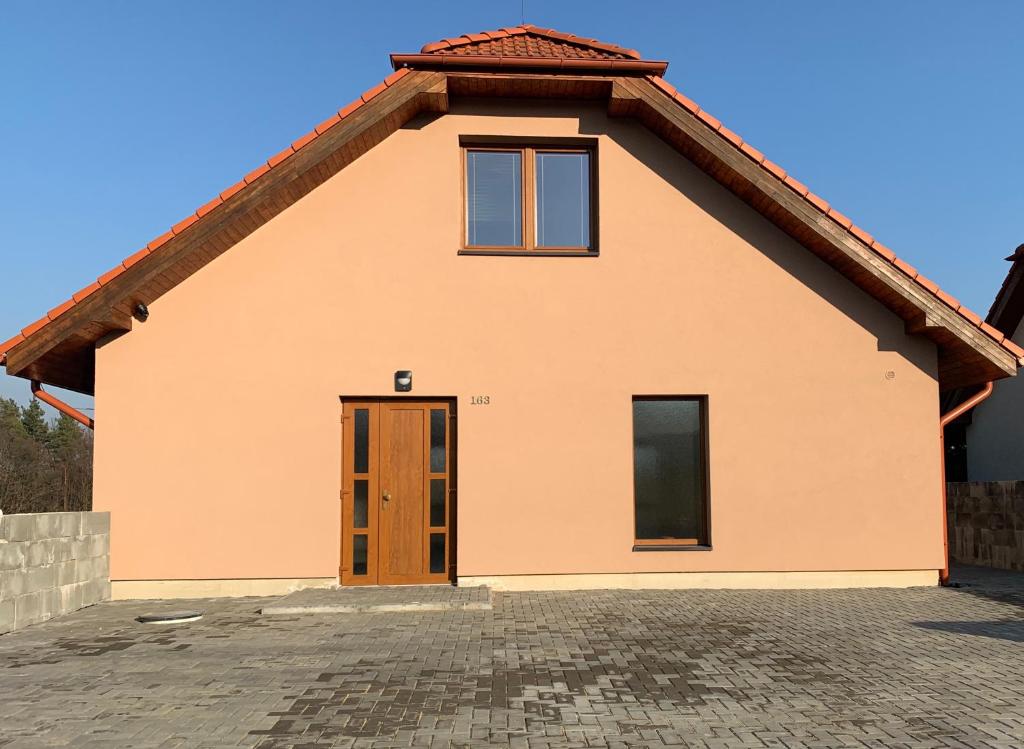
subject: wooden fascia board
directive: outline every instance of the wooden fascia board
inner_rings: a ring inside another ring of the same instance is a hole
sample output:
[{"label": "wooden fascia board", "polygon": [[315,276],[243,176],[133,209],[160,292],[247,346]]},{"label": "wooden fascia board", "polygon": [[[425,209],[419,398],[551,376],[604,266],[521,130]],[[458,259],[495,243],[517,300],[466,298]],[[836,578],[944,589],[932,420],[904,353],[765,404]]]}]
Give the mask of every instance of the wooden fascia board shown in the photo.
[{"label": "wooden fascia board", "polygon": [[[388,129],[392,132],[420,111],[447,109],[447,95],[444,74],[417,71],[408,75],[361,107],[344,120],[239,193],[218,209],[125,271],[40,330],[8,351],[6,365],[8,374],[21,377],[31,364],[92,321],[124,320],[124,312],[116,308],[142,301],[149,303],[153,299],[135,299],[137,290],[173,268],[227,232],[240,240],[293,202],[275,200],[299,179],[349,144],[359,144],[361,154],[382,140],[373,136],[372,129],[392,118]],[[395,116],[405,111],[400,120]]]},{"label": "wooden fascia board", "polygon": [[[940,327],[950,332],[956,339],[980,354],[1005,376],[1016,374],[1017,364],[1013,355],[853,236],[838,224],[824,215],[720,136],[694,115],[675,103],[646,80],[621,77],[616,82],[616,88],[622,88],[621,99],[632,93],[641,103],[640,118],[655,116],[675,128],[707,158],[713,159],[739,179],[726,187],[757,209],[759,199],[775,206],[801,225],[802,229],[851,263],[860,272],[866,274],[903,299],[914,311],[909,317],[925,316],[929,323],[927,327]],[[779,221],[765,214],[775,224]],[[683,154],[692,159],[694,154]]]}]

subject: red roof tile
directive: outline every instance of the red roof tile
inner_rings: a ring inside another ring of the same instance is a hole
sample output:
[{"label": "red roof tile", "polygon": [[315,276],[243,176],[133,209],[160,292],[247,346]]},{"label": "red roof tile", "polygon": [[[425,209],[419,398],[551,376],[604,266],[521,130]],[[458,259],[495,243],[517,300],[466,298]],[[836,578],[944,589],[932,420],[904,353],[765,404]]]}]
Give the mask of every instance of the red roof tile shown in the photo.
[{"label": "red roof tile", "polygon": [[507,57],[534,57],[554,59],[641,59],[638,51],[550,29],[541,29],[528,23],[518,27],[503,29],[498,32],[484,32],[459,36],[424,45],[420,52],[426,54],[441,54]]},{"label": "red roof tile", "polygon": [[178,235],[198,220],[195,214],[192,214],[173,226],[171,231],[174,235]]},{"label": "red roof tile", "polygon": [[877,253],[881,255],[890,262],[894,262],[898,257],[885,245],[876,240],[871,244],[871,248]]},{"label": "red roof tile", "polygon": [[122,263],[125,268],[129,268],[141,260],[151,252],[147,246],[127,258]]},{"label": "red roof tile", "polygon": [[[603,61],[598,67],[616,69],[615,63],[647,65],[647,79],[686,110],[696,115],[722,137],[842,226],[860,241],[919,281],[921,285],[952,306],[955,300],[929,281],[918,276],[916,269],[900,260],[888,249],[837,211],[830,210],[829,204],[813,193],[733,132],[662,78],[667,63],[641,60],[640,54],[635,50],[530,25],[461,36],[425,45],[421,51],[424,55],[472,57],[479,63],[506,64],[505,58],[560,61],[559,67],[575,67]],[[0,364],[7,351],[46,325],[53,316],[58,316],[127,269],[139,262],[174,236],[186,231],[195,223],[313,140],[409,73],[408,68],[401,67],[383,81],[295,142],[180,222],[84,289],[12,338],[0,344]],[[961,306],[958,311],[966,319],[1000,342],[1017,357],[1021,357],[1023,350],[990,325],[984,324],[978,315]],[[397,67],[396,56],[391,56]]]},{"label": "red roof tile", "polygon": [[981,326],[983,321],[980,315],[965,307],[961,306],[957,312],[970,321],[975,325],[979,327]]},{"label": "red roof tile", "polygon": [[852,225],[849,230],[862,242],[870,247],[874,241],[873,237],[869,233],[857,226]]},{"label": "red roof tile", "polygon": [[25,336],[20,333],[0,344],[0,357],[6,354],[7,351],[15,346],[25,340]]},{"label": "red roof tile", "polygon": [[147,247],[150,251],[154,251],[171,239],[174,235],[173,229],[162,234],[150,242]]},{"label": "red roof tile", "polygon": [[1003,340],[1003,346],[1012,352],[1020,359],[1024,359],[1024,349],[1008,337]]},{"label": "red roof tile", "polygon": [[1004,333],[993,326],[986,322],[982,322],[980,326],[981,329],[996,340],[1001,343],[1004,341],[1005,337]]},{"label": "red roof tile", "polygon": [[677,92],[673,98],[686,109],[695,115],[700,111],[700,107],[693,101],[680,92]]},{"label": "red roof tile", "polygon": [[216,208],[224,202],[222,198],[218,196],[201,207],[197,210],[196,215],[200,218]]},{"label": "red roof tile", "polygon": [[937,289],[936,295],[949,306],[955,310],[957,310],[962,306],[959,300],[941,289]]},{"label": "red roof tile", "polygon": [[[742,152],[759,164],[763,163],[765,159],[764,154],[745,141],[741,146]],[[694,104],[693,108],[685,107],[694,113],[698,107]],[[679,96],[677,95],[676,99],[678,100]]]},{"label": "red roof tile", "polygon": [[[105,285],[118,276],[126,269],[124,263],[122,263],[99,277],[97,281],[101,286]],[[70,303],[73,304],[73,299]]]},{"label": "red roof tile", "polygon": [[22,329],[21,334],[26,339],[45,326],[50,321],[49,317],[45,316]]},{"label": "red roof tile", "polygon": [[544,29],[528,24],[515,27],[449,38],[424,45],[419,54],[392,54],[392,63],[397,70],[406,65],[449,65],[547,67],[578,70],[582,72],[615,69],[640,71],[662,75],[667,67],[667,62],[643,60],[636,50],[551,29]]},{"label": "red roof tile", "polygon": [[270,171],[270,167],[265,163],[245,175],[243,180],[246,185],[250,184],[263,175]]},{"label": "red roof tile", "polygon": [[99,289],[101,285],[96,281],[72,295],[72,298],[76,304],[95,291]]},{"label": "red roof tile", "polygon": [[303,147],[317,138],[319,134],[314,130],[313,130],[292,143],[292,148],[296,151],[300,150]]},{"label": "red roof tile", "polygon": [[52,320],[58,317],[65,312],[73,307],[76,303],[72,300],[68,300],[51,310],[47,313],[47,317]]}]

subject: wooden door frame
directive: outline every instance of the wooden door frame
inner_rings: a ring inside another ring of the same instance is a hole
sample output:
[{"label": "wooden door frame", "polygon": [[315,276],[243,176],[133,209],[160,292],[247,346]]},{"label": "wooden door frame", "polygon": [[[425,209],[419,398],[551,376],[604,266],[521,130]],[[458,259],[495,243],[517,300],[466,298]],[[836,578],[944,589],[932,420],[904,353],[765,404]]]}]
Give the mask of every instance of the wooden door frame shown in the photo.
[{"label": "wooden door frame", "polygon": [[[384,403],[403,402],[432,404],[437,402],[448,407],[447,439],[448,467],[446,552],[448,565],[443,582],[455,585],[457,568],[458,442],[458,398],[454,396],[389,396],[339,396],[341,415],[339,436],[341,443],[339,453],[341,457],[339,480],[340,515],[339,520],[340,538],[339,583],[344,586],[378,585],[377,543],[373,545],[373,551],[368,553],[366,576],[354,580],[346,564],[352,553],[353,535],[357,529],[352,529],[352,487],[345,484],[354,482],[351,474],[345,468],[353,462],[354,444],[345,438],[346,428],[345,406],[360,407],[365,406],[371,410],[371,422],[377,426],[370,433],[371,466],[368,492],[371,497],[379,497],[379,457],[373,457],[379,448],[379,405]],[[379,501],[370,501],[368,509],[369,525],[379,534]],[[429,513],[429,494],[423,500]],[[425,543],[429,546],[429,529]],[[429,433],[424,438],[429,446]]]}]

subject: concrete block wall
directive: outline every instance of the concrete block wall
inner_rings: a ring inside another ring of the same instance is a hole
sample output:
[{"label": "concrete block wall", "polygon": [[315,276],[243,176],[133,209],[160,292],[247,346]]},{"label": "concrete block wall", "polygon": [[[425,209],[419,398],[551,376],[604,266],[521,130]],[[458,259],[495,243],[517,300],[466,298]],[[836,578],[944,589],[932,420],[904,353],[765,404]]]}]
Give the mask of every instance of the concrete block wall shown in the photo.
[{"label": "concrete block wall", "polygon": [[77,610],[110,598],[109,563],[110,514],[105,512],[62,512],[7,515],[0,517],[0,634]]},{"label": "concrete block wall", "polygon": [[953,561],[1010,570],[1024,571],[1024,481],[981,482],[950,483],[947,487],[950,555]]}]

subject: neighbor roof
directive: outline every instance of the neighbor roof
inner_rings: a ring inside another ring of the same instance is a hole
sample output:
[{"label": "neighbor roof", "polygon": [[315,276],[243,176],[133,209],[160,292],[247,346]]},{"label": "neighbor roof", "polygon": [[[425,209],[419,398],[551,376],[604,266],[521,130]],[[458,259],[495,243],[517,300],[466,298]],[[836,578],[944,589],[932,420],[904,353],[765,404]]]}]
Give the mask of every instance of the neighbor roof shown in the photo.
[{"label": "neighbor roof", "polygon": [[1016,249],[1006,260],[1012,264],[994,300],[986,318],[987,322],[1009,337],[1013,336],[1024,317],[1024,244],[1020,244]]},{"label": "neighbor roof", "polygon": [[904,261],[662,78],[667,63],[643,60],[637,51],[528,25],[441,40],[424,46],[419,54],[392,54],[395,72],[99,278],[0,346],[0,361],[5,361],[9,373],[84,392],[92,392],[95,344],[106,336],[131,330],[134,306],[151,302],[316,187],[421,111],[446,112],[450,96],[509,96],[607,100],[610,115],[637,118],[734,193],[907,321],[908,332],[926,335],[939,345],[940,386],[950,388],[1014,374],[1024,350]]}]

